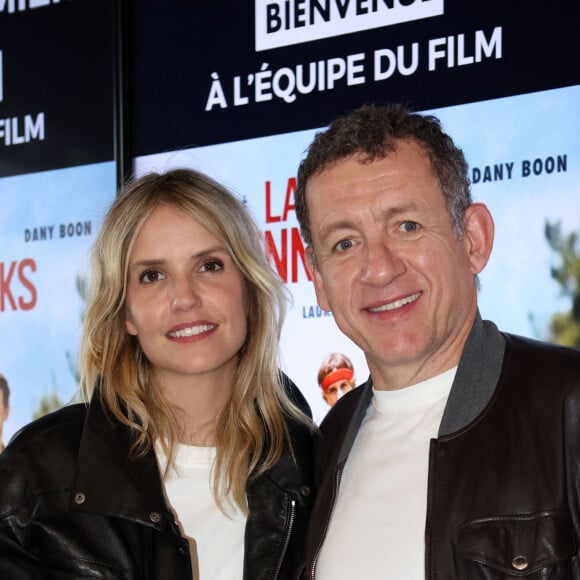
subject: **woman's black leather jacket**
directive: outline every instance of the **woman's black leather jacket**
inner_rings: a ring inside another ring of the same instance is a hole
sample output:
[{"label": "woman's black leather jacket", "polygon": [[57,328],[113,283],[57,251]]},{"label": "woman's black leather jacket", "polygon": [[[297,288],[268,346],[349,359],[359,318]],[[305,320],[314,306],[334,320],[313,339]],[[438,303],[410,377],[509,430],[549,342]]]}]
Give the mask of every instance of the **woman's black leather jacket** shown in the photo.
[{"label": "woman's black leather jacket", "polygon": [[[179,532],[165,499],[155,455],[152,451],[136,460],[128,460],[130,437],[127,427],[108,417],[95,396],[90,405],[71,405],[31,423],[20,432],[0,455],[0,580],[44,579],[57,580],[99,579],[104,580],[193,580],[188,542]],[[288,449],[274,467],[248,485],[249,514],[245,533],[244,580],[291,580],[301,560],[304,533],[312,501],[312,432],[307,426],[291,423],[289,429],[293,443],[294,457]]]}]

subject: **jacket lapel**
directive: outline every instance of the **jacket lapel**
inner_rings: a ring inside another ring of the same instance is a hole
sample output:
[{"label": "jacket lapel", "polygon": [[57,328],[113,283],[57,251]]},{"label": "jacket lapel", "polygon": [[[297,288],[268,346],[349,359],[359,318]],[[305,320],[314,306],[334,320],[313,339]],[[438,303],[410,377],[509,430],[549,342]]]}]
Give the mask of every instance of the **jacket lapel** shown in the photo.
[{"label": "jacket lapel", "polygon": [[130,429],[106,414],[99,400],[98,392],[96,390],[88,409],[81,441],[77,463],[77,469],[71,497],[71,509],[80,511],[93,512],[109,516],[129,519],[161,530],[167,523],[169,516],[160,481],[160,475],[155,454],[151,449],[144,455],[129,460],[129,450],[131,443]]}]

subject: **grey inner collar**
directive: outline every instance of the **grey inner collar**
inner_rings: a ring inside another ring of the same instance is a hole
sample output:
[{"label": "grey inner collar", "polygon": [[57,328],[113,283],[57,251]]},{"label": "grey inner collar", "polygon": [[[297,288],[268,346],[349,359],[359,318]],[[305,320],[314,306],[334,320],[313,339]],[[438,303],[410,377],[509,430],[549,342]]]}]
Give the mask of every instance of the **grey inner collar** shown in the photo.
[{"label": "grey inner collar", "polygon": [[447,435],[459,430],[473,421],[482,411],[490,400],[494,392],[501,372],[505,349],[505,340],[493,322],[482,320],[478,312],[459,363],[457,371],[444,412],[439,431],[439,436]]}]

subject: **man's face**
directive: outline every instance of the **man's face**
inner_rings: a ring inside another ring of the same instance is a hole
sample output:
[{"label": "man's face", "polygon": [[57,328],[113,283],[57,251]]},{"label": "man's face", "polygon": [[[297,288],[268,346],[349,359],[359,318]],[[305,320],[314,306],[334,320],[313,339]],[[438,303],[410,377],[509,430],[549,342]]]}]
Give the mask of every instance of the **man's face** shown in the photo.
[{"label": "man's face", "polygon": [[456,365],[477,309],[475,276],[484,266],[491,250],[493,223],[486,207],[476,203],[466,211],[466,232],[461,240],[457,239],[439,184],[426,153],[414,141],[400,141],[395,152],[370,163],[359,163],[357,155],[344,159],[309,178],[306,190],[314,252],[309,251],[309,268],[313,277],[319,305],[326,310],[331,310],[340,329],[363,349],[377,388],[399,388],[435,375]]},{"label": "man's face", "polygon": [[346,393],[350,391],[354,388],[354,380],[341,379],[329,385],[327,389],[323,391],[322,395],[327,404],[331,407]]}]

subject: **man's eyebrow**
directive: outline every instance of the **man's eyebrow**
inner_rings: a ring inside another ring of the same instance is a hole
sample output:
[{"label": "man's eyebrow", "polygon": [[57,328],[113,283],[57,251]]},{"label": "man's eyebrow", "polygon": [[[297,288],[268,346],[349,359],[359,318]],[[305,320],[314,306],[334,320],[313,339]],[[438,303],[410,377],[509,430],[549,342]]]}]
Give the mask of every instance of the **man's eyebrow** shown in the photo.
[{"label": "man's eyebrow", "polygon": [[[321,228],[319,233],[321,241],[325,239],[333,232],[339,230],[352,228],[356,227],[356,221],[350,218],[340,218],[335,221],[332,221]],[[381,213],[375,215],[375,220],[384,219],[388,220],[398,216],[407,212],[417,211],[418,207],[416,203],[411,201],[403,204],[391,207]]]},{"label": "man's eyebrow", "polygon": [[321,241],[322,240],[326,239],[329,235],[335,231],[343,229],[349,229],[355,227],[355,222],[350,219],[338,219],[337,221],[333,221],[324,226],[319,233]]},{"label": "man's eyebrow", "polygon": [[418,206],[415,202],[411,201],[400,205],[389,208],[385,213],[384,211],[384,216],[388,219],[398,216],[407,212],[416,211],[418,210]]}]

